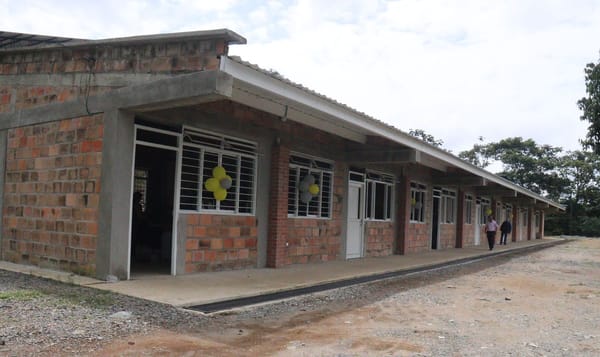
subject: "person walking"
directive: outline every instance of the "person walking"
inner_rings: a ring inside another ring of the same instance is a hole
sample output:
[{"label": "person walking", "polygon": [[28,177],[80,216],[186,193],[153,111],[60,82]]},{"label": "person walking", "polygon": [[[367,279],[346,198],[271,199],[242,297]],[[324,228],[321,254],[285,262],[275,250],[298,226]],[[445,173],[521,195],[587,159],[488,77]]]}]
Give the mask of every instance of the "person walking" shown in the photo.
[{"label": "person walking", "polygon": [[500,241],[500,245],[504,244],[505,246],[507,243],[507,235],[511,233],[512,229],[512,225],[507,217],[504,222],[501,224],[500,228],[501,234]]},{"label": "person walking", "polygon": [[499,227],[497,223],[492,215],[490,215],[489,217],[488,215],[488,220],[485,226],[485,231],[487,236],[489,248],[489,250],[492,250],[494,246],[495,240],[496,231],[497,231]]}]

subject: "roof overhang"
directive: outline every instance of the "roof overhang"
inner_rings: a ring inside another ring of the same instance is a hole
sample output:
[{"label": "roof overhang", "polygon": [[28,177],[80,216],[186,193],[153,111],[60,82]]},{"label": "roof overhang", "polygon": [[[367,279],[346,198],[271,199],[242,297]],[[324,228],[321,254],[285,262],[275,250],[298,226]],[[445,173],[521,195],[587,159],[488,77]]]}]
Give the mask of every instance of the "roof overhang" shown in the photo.
[{"label": "roof overhang", "polygon": [[401,158],[418,162],[423,165],[445,172],[449,168],[465,172],[514,192],[510,196],[519,194],[564,211],[563,206],[467,162],[462,160],[448,152],[413,137],[395,128],[312,91],[248,64],[223,56],[220,62],[220,71],[232,76],[231,100],[274,114],[284,120],[291,120],[364,144],[369,135],[382,137],[414,151],[401,154],[406,156]]}]

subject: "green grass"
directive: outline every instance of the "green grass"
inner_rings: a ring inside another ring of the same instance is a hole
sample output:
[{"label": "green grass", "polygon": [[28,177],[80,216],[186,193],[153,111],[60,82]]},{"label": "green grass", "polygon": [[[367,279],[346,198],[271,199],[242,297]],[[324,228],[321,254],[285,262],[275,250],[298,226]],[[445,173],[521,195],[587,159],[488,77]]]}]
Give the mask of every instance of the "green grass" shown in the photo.
[{"label": "green grass", "polygon": [[5,300],[22,301],[31,300],[43,296],[42,292],[35,290],[15,290],[11,291],[6,291],[0,292],[0,300]]}]

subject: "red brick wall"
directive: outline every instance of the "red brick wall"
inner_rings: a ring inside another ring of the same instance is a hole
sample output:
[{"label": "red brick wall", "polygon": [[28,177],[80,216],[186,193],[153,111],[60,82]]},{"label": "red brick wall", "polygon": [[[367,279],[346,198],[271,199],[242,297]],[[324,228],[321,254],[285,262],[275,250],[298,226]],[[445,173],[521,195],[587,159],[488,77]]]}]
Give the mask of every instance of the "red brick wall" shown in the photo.
[{"label": "red brick wall", "polygon": [[439,235],[439,242],[438,249],[454,248],[456,243],[456,224],[440,224]]},{"label": "red brick wall", "polygon": [[3,218],[3,259],[18,263],[24,263],[58,268],[92,276],[95,270],[95,255],[98,226],[98,217],[103,129],[103,115],[96,115],[9,130],[8,137]]},{"label": "red brick wall", "polygon": [[[137,73],[144,74],[153,73],[174,74],[217,69],[219,65],[218,55],[227,54],[227,46],[223,40],[207,40],[205,41],[185,41],[139,45],[124,45],[98,46],[87,48],[40,49],[27,52],[0,53],[0,84],[2,75],[43,74],[80,74],[87,75],[91,70],[89,94],[93,95],[102,92],[111,91],[112,87],[98,87],[94,74],[109,73]],[[63,102],[87,94],[86,81],[74,81],[73,85],[61,86],[50,86],[46,84],[13,86],[0,86],[0,112],[7,112],[13,109],[22,109],[57,102]],[[88,61],[92,57],[96,61]],[[11,109],[11,101],[15,103]]]},{"label": "red brick wall", "polygon": [[187,227],[185,249],[185,273],[239,269],[256,266],[257,250],[257,222],[256,217],[207,214],[189,214],[187,218]]},{"label": "red brick wall", "polygon": [[392,222],[366,221],[366,256],[372,257],[383,256],[388,256],[393,254],[394,227]]},{"label": "red brick wall", "polygon": [[289,157],[290,153],[289,148],[283,145],[273,145],[272,150],[270,179],[269,212],[269,220],[267,250],[267,267],[279,267],[286,264],[286,244],[288,239],[287,218],[287,208],[288,199],[287,194],[288,190],[289,164]]},{"label": "red brick wall", "polygon": [[[427,223],[416,223],[412,222],[409,224],[408,231],[407,248],[404,254],[422,252],[430,250],[430,240],[431,236],[430,229],[430,225]],[[429,214],[426,214],[428,217],[429,219]]]}]

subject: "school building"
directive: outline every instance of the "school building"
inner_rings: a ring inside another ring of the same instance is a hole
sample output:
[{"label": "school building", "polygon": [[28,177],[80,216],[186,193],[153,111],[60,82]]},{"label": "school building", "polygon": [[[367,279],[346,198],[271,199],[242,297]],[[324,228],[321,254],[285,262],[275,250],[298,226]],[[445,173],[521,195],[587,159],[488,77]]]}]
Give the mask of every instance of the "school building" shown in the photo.
[{"label": "school building", "polygon": [[62,270],[104,279],[112,275],[124,280],[142,271],[175,275],[263,267],[279,268],[293,264],[314,264],[325,261],[408,254],[486,244],[483,226],[486,216],[493,214],[500,223],[508,216],[514,226],[509,242],[543,238],[545,213],[564,209],[561,205],[475,166],[365,114],[242,59],[228,55],[228,46],[245,44],[246,39],[228,29],[95,40],[0,32],[0,260]]}]

